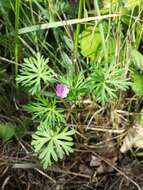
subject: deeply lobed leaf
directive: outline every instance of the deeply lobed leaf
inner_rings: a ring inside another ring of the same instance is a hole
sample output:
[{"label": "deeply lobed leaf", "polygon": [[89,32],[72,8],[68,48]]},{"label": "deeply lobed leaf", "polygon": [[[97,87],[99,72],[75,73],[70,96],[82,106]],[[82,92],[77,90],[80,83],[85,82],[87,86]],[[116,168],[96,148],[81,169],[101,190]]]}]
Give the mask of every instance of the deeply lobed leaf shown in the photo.
[{"label": "deeply lobed leaf", "polygon": [[32,144],[35,150],[35,152],[37,152],[39,156],[39,158],[42,164],[44,169],[45,169],[51,165],[54,161],[58,161],[59,159],[63,159],[65,155],[68,155],[73,152],[73,136],[75,132],[73,129],[68,129],[66,126],[65,128],[61,127],[57,127],[53,129],[53,128],[45,126],[45,124],[44,124],[38,128],[36,132],[32,137]]}]

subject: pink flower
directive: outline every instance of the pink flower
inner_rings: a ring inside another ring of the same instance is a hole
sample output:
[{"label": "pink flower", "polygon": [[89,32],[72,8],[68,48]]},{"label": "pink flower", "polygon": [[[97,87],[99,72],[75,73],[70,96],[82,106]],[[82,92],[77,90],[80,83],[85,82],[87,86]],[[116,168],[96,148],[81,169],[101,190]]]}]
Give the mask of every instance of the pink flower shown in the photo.
[{"label": "pink flower", "polygon": [[68,92],[69,94],[69,90],[67,86],[68,85],[62,84],[57,84],[55,88],[56,88],[56,95],[59,97],[63,98],[67,97]]}]

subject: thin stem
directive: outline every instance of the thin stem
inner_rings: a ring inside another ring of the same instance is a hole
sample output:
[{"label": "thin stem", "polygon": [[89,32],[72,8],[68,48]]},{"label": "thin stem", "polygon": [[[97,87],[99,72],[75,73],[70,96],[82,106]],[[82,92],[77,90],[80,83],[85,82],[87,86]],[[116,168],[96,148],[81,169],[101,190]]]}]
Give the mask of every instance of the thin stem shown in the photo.
[{"label": "thin stem", "polygon": [[[20,7],[20,0],[16,0],[15,7],[15,12],[16,10],[15,17],[15,62],[18,63],[19,53],[19,41],[18,34],[19,30],[18,32],[19,28],[19,21]],[[18,69],[18,64],[16,64],[15,67],[15,75],[17,75]]]},{"label": "thin stem", "polygon": [[[108,59],[108,55],[106,49],[105,41],[104,30],[102,25],[100,22],[99,27],[101,38],[103,50],[105,57],[106,62]],[[98,0],[94,0],[94,5],[97,12],[97,15],[100,16],[101,16],[100,13],[99,5],[98,4]]]},{"label": "thin stem", "polygon": [[[79,35],[81,26],[82,25],[78,23],[76,27],[76,29],[74,41],[74,57],[73,55],[74,59],[73,61],[74,63],[74,72],[77,74],[79,70],[79,68],[77,60],[78,49]],[[80,19],[82,15],[82,8],[84,1],[82,0],[80,0],[79,3],[78,15],[78,19]]]},{"label": "thin stem", "polygon": [[[78,23],[76,28],[75,37],[74,50],[74,52],[75,58],[77,53],[78,47],[79,32],[80,33],[81,24]],[[80,0],[79,3],[78,15],[78,19],[80,19],[82,15],[82,10],[83,0]]]}]

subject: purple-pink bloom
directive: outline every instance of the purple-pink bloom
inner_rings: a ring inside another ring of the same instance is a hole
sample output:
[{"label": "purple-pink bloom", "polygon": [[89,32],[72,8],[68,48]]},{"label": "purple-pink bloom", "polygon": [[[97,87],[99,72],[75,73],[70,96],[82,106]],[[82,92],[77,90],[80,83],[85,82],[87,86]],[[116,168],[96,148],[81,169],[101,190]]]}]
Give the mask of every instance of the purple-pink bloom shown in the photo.
[{"label": "purple-pink bloom", "polygon": [[57,84],[55,88],[56,88],[56,95],[59,97],[63,98],[67,97],[67,95],[69,92],[69,87],[68,89],[67,85],[63,84]]}]

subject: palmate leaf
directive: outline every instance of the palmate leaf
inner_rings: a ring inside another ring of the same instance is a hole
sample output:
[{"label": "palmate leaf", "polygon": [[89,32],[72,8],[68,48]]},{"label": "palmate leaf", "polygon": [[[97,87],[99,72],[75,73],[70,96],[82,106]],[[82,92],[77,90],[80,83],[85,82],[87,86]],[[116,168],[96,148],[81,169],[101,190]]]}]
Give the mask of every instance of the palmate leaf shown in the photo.
[{"label": "palmate leaf", "polygon": [[41,53],[37,53],[35,57],[32,57],[24,59],[24,63],[20,71],[20,74],[17,76],[16,81],[22,85],[23,87],[28,88],[29,92],[33,95],[41,91],[41,87],[42,83],[46,85],[47,85],[53,81],[56,75],[52,69],[50,68],[49,68],[48,64],[49,60],[44,58],[44,57],[39,54]]},{"label": "palmate leaf", "polygon": [[48,127],[44,124],[40,126],[39,126],[37,130],[33,136],[32,137],[32,144],[35,150],[35,152],[37,152],[39,156],[39,158],[42,164],[44,169],[46,169],[50,166],[51,166],[53,162],[57,162],[59,159],[63,159],[65,155],[68,155],[73,152],[73,136],[75,132],[73,129],[69,129],[66,127],[58,127],[58,126],[54,128]]},{"label": "palmate leaf", "polygon": [[65,123],[65,118],[63,113],[64,111],[64,109],[60,108],[57,107],[56,104],[57,103],[55,99],[48,99],[44,97],[38,97],[35,102],[30,103],[26,106],[24,106],[25,109],[33,114],[33,119],[37,119],[41,122],[45,123],[48,126],[54,126],[61,123]]},{"label": "palmate leaf", "polygon": [[100,66],[96,65],[93,72],[91,74],[89,78],[87,83],[89,84],[90,88],[90,92],[94,94],[97,100],[98,101],[104,105],[109,99],[116,98],[117,96],[117,91],[120,90],[125,90],[129,87],[130,83],[128,78],[127,80],[124,76],[124,69],[117,67],[115,64],[111,63],[111,64],[107,66],[101,65]]},{"label": "palmate leaf", "polygon": [[61,76],[60,78],[60,82],[67,85],[68,86],[70,90],[69,89],[69,93],[67,97],[68,100],[71,101],[78,103],[83,96],[84,96],[86,92],[86,88],[87,88],[86,86],[85,77],[83,72],[80,72],[76,75],[75,73],[74,77],[69,75],[68,74],[65,78],[65,76]]}]

